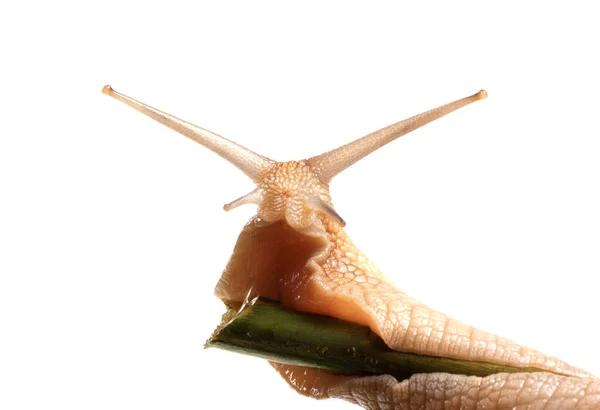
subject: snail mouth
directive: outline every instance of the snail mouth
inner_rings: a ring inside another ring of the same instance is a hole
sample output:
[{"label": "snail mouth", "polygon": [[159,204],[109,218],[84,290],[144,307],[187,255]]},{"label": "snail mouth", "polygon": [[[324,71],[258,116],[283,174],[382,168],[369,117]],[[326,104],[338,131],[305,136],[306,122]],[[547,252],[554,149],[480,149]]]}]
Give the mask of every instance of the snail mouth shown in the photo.
[{"label": "snail mouth", "polygon": [[[229,307],[237,309],[256,297],[263,297],[278,301],[287,307],[294,308],[299,296],[306,296],[305,287],[311,279],[309,265],[328,257],[331,247],[325,231],[307,233],[296,230],[283,220],[267,223],[259,218],[253,218],[246,225],[240,234],[231,257],[215,289],[215,294]],[[353,378],[331,374],[315,369],[287,365],[271,362],[271,364],[300,394],[323,398],[329,389]],[[313,386],[308,393],[305,385]]]},{"label": "snail mouth", "polygon": [[329,245],[326,232],[321,226],[298,231],[283,220],[267,223],[257,218],[253,218],[246,225],[239,236],[230,259],[215,289],[215,295],[230,306],[239,306],[248,300],[259,296],[283,302],[294,300],[301,290],[301,285],[310,279],[307,269],[310,260],[323,257],[327,254]]}]

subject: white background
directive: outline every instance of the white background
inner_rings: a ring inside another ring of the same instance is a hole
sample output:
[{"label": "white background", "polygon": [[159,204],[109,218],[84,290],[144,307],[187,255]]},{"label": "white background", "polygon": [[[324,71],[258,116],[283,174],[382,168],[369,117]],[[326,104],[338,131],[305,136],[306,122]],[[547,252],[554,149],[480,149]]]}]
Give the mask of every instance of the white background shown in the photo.
[{"label": "white background", "polygon": [[539,349],[600,375],[598,345],[600,249],[600,127],[598,123],[598,41],[600,34],[594,2],[502,2],[492,7],[490,2],[422,2],[415,8],[394,3],[308,2],[204,2],[140,4],[110,1],[97,3],[53,1],[3,5],[0,14],[1,65],[0,116],[0,409],[189,409],[222,408],[267,409],[294,408],[349,409],[353,406],[339,401],[313,401],[296,395],[262,360],[201,348],[225,310],[212,292],[242,226],[255,210],[251,205],[225,214],[222,205],[253,189],[250,180],[219,157],[99,92],[109,82],[115,89],[223,135],[276,160],[301,159],[329,150],[391,123],[485,88],[490,97],[398,140],[340,175],[331,186],[336,208],[347,221],[349,235],[373,261],[411,295],[459,319]]}]

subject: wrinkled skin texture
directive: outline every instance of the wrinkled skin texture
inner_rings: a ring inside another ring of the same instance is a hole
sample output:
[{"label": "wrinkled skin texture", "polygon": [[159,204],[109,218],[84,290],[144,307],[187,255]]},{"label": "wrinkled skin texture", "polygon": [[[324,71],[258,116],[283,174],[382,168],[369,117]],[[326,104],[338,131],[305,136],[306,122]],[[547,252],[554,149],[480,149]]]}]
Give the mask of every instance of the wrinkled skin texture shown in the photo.
[{"label": "wrinkled skin texture", "polygon": [[[525,367],[536,367],[549,372],[505,374],[498,374],[483,378],[444,374],[420,374],[399,382],[390,376],[353,377],[332,375],[321,371],[276,363],[271,364],[290,385],[300,393],[315,398],[340,398],[369,409],[399,409],[454,408],[458,409],[525,408],[547,409],[556,408],[600,409],[600,382],[591,375],[564,362],[508,340],[471,327],[430,308],[404,294],[357,249],[337,222],[325,214],[307,208],[297,213],[303,221],[311,221],[312,225],[303,225],[296,221],[291,223],[285,217],[293,214],[280,208],[273,220],[253,218],[241,232],[232,256],[216,288],[216,295],[224,301],[242,303],[249,298],[262,296],[281,301],[284,306],[297,310],[326,315],[369,326],[394,350]],[[271,196],[281,208],[286,202],[284,194]],[[296,207],[299,200],[288,202]]]}]

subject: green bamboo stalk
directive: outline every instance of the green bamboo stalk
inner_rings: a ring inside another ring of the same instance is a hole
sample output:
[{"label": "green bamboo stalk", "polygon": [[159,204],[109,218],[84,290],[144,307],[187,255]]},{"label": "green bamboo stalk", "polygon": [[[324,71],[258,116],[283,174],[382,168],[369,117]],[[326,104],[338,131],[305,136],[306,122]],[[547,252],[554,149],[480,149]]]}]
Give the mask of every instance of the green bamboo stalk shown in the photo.
[{"label": "green bamboo stalk", "polygon": [[348,375],[368,375],[389,374],[400,380],[408,378],[414,374],[439,372],[477,376],[481,377],[503,372],[538,372],[543,370],[530,367],[517,367],[401,352],[390,349],[381,339],[367,327],[325,316],[300,312],[285,308],[278,303],[261,297],[237,309],[231,308],[223,317],[222,323],[206,343],[205,348],[215,347],[234,352],[255,356],[277,362],[325,370],[332,373]]}]

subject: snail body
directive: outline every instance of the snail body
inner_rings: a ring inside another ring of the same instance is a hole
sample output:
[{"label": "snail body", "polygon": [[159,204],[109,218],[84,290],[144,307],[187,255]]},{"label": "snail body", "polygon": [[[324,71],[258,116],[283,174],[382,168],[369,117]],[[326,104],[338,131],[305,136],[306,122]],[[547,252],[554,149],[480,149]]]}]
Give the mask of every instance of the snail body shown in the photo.
[{"label": "snail body", "polygon": [[[335,209],[329,191],[329,184],[335,176],[370,153],[405,134],[464,106],[487,97],[487,92],[482,91],[394,124],[326,153],[298,161],[278,162],[260,155],[218,135],[172,116],[117,92],[107,85],[104,92],[208,148],[233,164],[254,182],[255,187],[252,191],[225,205],[226,212],[244,204],[258,204],[257,213],[241,231],[231,257],[215,289],[215,294],[228,305],[240,305],[249,299],[260,296],[278,301],[284,306],[295,310],[326,315],[367,326],[382,338],[389,347],[398,351],[521,367],[533,367],[560,375],[587,378],[589,374],[564,362],[495,335],[474,328],[416,301],[397,288],[352,242],[344,229],[346,223]],[[271,363],[284,378],[301,393],[315,397],[342,396],[345,388],[359,382],[352,378],[276,363]],[[372,382],[381,383],[381,378]]]}]

